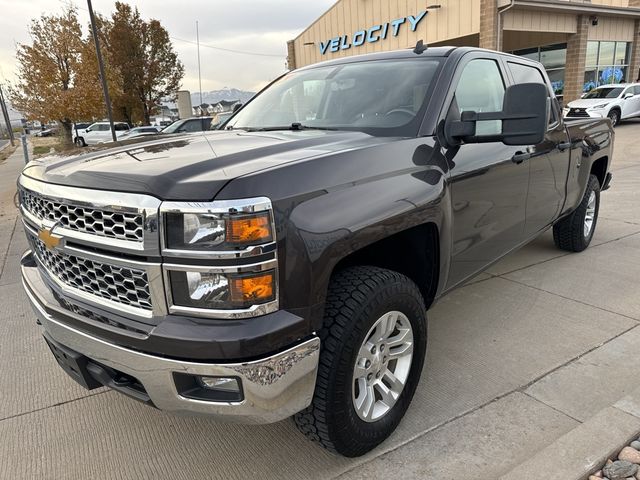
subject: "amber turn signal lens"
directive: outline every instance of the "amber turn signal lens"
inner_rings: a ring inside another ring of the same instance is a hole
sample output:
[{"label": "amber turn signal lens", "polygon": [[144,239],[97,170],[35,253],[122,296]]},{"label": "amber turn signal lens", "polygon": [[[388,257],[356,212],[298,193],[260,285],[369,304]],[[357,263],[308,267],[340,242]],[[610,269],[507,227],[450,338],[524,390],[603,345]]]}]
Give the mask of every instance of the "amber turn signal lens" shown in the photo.
[{"label": "amber turn signal lens", "polygon": [[247,216],[232,216],[228,219],[227,228],[227,242],[237,244],[254,243],[264,243],[272,240],[272,235],[270,217],[268,211],[260,214]]},{"label": "amber turn signal lens", "polygon": [[256,276],[231,278],[231,299],[234,304],[247,304],[251,305],[257,303],[262,303],[274,299],[274,273],[267,273]]}]

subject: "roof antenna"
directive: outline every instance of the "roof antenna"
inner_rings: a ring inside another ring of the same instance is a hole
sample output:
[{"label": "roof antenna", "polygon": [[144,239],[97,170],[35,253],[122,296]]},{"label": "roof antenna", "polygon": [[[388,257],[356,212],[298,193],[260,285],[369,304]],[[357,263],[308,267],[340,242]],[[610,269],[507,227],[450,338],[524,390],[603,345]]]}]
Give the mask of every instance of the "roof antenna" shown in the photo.
[{"label": "roof antenna", "polygon": [[416,54],[421,54],[425,51],[426,51],[428,47],[425,45],[424,44],[423,40],[419,40],[416,45],[413,51]]}]

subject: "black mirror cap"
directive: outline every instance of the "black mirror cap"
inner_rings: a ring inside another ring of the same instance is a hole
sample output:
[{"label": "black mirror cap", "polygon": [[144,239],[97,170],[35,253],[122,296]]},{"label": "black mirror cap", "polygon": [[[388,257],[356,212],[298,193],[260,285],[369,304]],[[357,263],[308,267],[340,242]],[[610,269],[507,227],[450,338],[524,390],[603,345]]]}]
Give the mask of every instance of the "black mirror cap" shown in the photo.
[{"label": "black mirror cap", "polygon": [[504,145],[534,145],[540,143],[544,140],[549,118],[550,103],[547,86],[540,83],[524,83],[509,86],[505,93],[503,108],[502,136]]}]

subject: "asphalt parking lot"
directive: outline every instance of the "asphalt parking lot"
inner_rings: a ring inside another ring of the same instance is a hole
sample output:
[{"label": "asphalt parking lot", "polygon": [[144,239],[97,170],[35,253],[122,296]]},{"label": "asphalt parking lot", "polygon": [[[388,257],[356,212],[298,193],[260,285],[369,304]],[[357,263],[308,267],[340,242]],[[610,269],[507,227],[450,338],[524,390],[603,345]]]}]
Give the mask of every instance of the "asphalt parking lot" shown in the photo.
[{"label": "asphalt parking lot", "polygon": [[395,434],[379,448],[359,459],[347,459],[334,456],[307,442],[289,420],[266,426],[243,426],[217,423],[208,419],[167,415],[106,389],[84,391],[59,369],[40,335],[20,283],[18,261],[26,245],[13,204],[14,182],[22,160],[18,152],[0,166],[0,437],[0,478],[53,479],[106,478],[128,479],[259,478],[389,478],[468,479],[498,478],[639,385],[640,332],[640,121],[625,123],[617,127],[612,188],[602,195],[599,221],[592,247],[580,254],[569,254],[555,249],[550,232],[507,258],[467,285],[446,296],[430,313],[427,365],[412,406]]}]

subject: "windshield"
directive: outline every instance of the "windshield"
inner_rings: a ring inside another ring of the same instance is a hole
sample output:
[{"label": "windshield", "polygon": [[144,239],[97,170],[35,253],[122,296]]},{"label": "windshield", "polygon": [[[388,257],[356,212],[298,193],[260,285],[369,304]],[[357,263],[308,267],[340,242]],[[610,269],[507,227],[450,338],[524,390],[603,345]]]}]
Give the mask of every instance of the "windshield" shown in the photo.
[{"label": "windshield", "polygon": [[362,131],[374,135],[416,135],[421,118],[418,114],[425,104],[437,70],[441,63],[440,58],[412,59],[361,62],[318,67],[291,73],[278,80],[248,104],[227,123],[227,128],[254,130],[298,129],[309,128]]},{"label": "windshield", "polygon": [[185,122],[182,120],[178,120],[165,127],[162,131],[162,133],[175,133],[177,129],[181,127]]},{"label": "windshield", "polygon": [[618,87],[616,88],[601,88],[595,89],[588,93],[584,98],[587,99],[615,98],[619,96],[623,89]]}]

